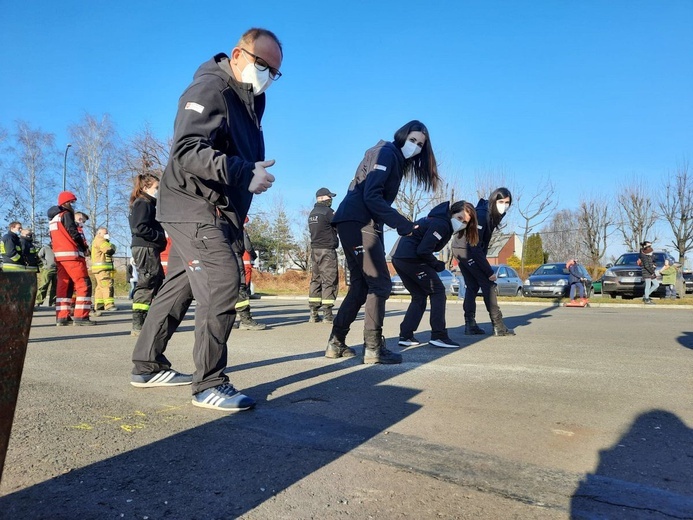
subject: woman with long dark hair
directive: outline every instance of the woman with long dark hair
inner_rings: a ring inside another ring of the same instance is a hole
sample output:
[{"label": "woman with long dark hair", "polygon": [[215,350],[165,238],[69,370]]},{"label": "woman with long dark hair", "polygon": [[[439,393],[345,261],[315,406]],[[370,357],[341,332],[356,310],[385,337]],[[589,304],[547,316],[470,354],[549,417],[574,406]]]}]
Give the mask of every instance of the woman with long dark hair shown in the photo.
[{"label": "woman with long dark hair", "polygon": [[430,314],[431,338],[428,343],[436,347],[449,348],[458,348],[459,344],[450,339],[446,326],[446,289],[437,273],[445,270],[445,263],[434,256],[435,252],[441,251],[449,241],[454,233],[460,236],[464,236],[469,244],[477,245],[478,241],[477,219],[474,205],[464,201],[458,201],[451,205],[447,202],[439,204],[431,210],[427,217],[417,220],[417,227],[410,235],[400,238],[391,253],[393,265],[411,296],[411,301],[400,327],[399,345],[406,347],[417,346],[421,344],[414,336],[426,309],[427,299],[431,302]]},{"label": "woman with long dark hair", "polygon": [[133,294],[133,318],[131,335],[138,336],[145,320],[152,301],[164,281],[164,274],[160,256],[166,245],[166,238],[164,230],[160,223],[156,220],[156,197],[159,185],[159,179],[151,174],[138,174],[134,180],[134,186],[130,199],[129,223],[132,237],[131,248],[137,271],[137,280],[135,290]]},{"label": "woman with long dark hair", "polygon": [[477,245],[472,245],[465,236],[455,237],[452,244],[453,252],[458,261],[466,286],[463,306],[465,322],[465,334],[470,335],[485,334],[484,330],[476,324],[476,294],[481,289],[485,305],[493,325],[494,335],[499,336],[515,335],[514,331],[506,327],[502,318],[502,314],[498,305],[495,284],[496,277],[487,259],[488,250],[493,233],[498,227],[512,203],[512,195],[507,188],[502,187],[493,191],[488,200],[480,199],[476,207],[479,231],[479,239]]},{"label": "woman with long dark hair", "polygon": [[384,224],[396,229],[401,237],[410,234],[416,225],[392,207],[404,177],[413,176],[419,186],[427,190],[435,190],[439,180],[436,162],[427,127],[414,119],[396,131],[393,141],[381,141],[366,152],[349,187],[348,192],[335,213],[332,224],[336,226],[350,273],[350,284],[348,292],[335,318],[325,355],[330,358],[353,357],[356,351],[346,345],[345,338],[361,307],[365,304],[364,335],[364,363],[401,363],[402,357],[386,348],[382,332],[385,310],[385,303],[391,293],[391,280],[385,257],[383,231]]}]

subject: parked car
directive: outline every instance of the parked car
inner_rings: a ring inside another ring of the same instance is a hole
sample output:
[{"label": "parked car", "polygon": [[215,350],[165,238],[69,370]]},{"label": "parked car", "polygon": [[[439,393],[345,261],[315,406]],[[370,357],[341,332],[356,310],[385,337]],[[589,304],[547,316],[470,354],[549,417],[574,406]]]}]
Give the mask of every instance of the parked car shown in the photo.
[{"label": "parked car", "polygon": [[685,285],[685,292],[688,293],[693,293],[693,271],[686,271],[682,273],[682,275]]},{"label": "parked car", "polygon": [[[642,275],[642,268],[638,264],[639,256],[639,252],[630,252],[621,255],[612,266],[610,264],[604,274],[602,291],[604,295],[608,295],[612,298],[616,298],[619,294],[623,299],[631,299],[637,297],[642,297],[644,293],[645,282]],[[665,260],[669,260],[670,264],[678,264],[668,252],[658,251],[653,253],[653,260],[657,269],[663,268]],[[653,295],[661,297],[665,296],[666,290],[664,286],[660,285]],[[677,276],[677,287],[683,287],[683,278],[680,270]]]},{"label": "parked car", "polygon": [[[540,266],[530,275],[523,285],[523,292],[524,296],[548,297],[560,297],[569,296],[569,270],[565,263],[548,263]],[[594,294],[592,286],[592,280],[590,275],[586,269],[580,264],[576,264],[581,277],[586,279],[585,286],[586,296],[590,297]]]},{"label": "parked car", "polygon": [[[493,272],[497,275],[496,286],[496,294],[500,296],[522,296],[522,288],[523,282],[515,270],[511,267],[505,264],[499,265],[492,265]],[[457,281],[453,283],[453,295],[458,295],[463,299],[464,295],[464,288],[465,286],[464,279],[461,275],[457,277]],[[459,295],[459,290],[461,286],[463,289],[463,294]],[[481,290],[476,294],[481,295]]]},{"label": "parked car", "polygon": [[[457,280],[452,272],[447,269],[437,273],[442,282],[445,287],[447,296],[453,294],[452,284]],[[399,275],[397,273],[391,277],[392,287],[391,294],[396,295],[409,295],[410,293],[404,285]]]}]

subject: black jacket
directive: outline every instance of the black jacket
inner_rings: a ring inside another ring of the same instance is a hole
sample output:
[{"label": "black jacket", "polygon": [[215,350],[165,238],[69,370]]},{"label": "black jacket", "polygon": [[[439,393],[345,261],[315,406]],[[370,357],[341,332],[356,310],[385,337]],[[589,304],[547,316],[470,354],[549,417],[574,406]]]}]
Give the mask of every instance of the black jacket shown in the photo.
[{"label": "black jacket", "polygon": [[14,232],[10,231],[2,237],[2,263],[5,264],[26,265],[25,264],[22,254],[20,238]]},{"label": "black jacket", "polygon": [[[488,200],[480,199],[476,207],[478,223],[479,242],[475,247],[468,244],[464,235],[460,238],[457,233],[453,238],[452,245],[453,255],[457,258],[460,263],[465,263],[470,267],[475,265],[488,277],[493,276],[493,271],[486,257],[487,256],[492,234],[501,222],[494,223],[489,208],[489,204]],[[500,220],[506,215],[504,213]]]},{"label": "black jacket", "polygon": [[339,245],[339,241],[336,228],[332,226],[332,223],[335,212],[331,208],[323,202],[317,202],[314,207],[309,216],[308,221],[312,249],[336,249]]},{"label": "black jacket", "polygon": [[643,277],[652,279],[656,278],[656,267],[654,263],[653,256],[652,254],[647,254],[643,252],[640,252],[639,258],[641,261],[643,273]]},{"label": "black jacket", "polygon": [[194,75],[193,81],[180,98],[174,126],[173,143],[169,159],[159,187],[159,206],[158,221],[163,222],[182,222],[215,223],[217,209],[239,231],[252,201],[252,194],[248,190],[256,162],[264,159],[265,153],[261,122],[265,104],[265,94],[255,97],[250,84],[237,82],[219,65],[229,58],[223,52],[202,64]]},{"label": "black jacket", "polygon": [[161,252],[166,248],[166,236],[163,228],[156,218],[156,212],[157,200],[145,193],[144,193],[134,201],[130,209],[129,218],[129,222],[132,238],[131,247],[151,247]]},{"label": "black jacket", "polygon": [[333,218],[333,224],[349,221],[354,221],[366,224],[372,221],[375,226],[382,227],[383,223],[397,230],[399,235],[408,235],[415,225],[391,206],[398,193],[405,169],[405,160],[401,151],[392,142],[380,141],[376,146],[366,151],[364,158],[361,162],[351,183],[347,194],[339,206]]},{"label": "black jacket", "polygon": [[33,267],[38,269],[39,265],[38,251],[32,239],[28,239],[24,237],[20,237],[21,248],[23,260],[26,266]]},{"label": "black jacket", "polygon": [[441,263],[432,253],[442,250],[451,238],[453,232],[449,212],[449,202],[444,202],[433,208],[429,213],[427,217],[417,220],[415,224],[419,226],[410,235],[399,238],[394,248],[391,257],[397,259],[415,259],[427,264],[438,271]]}]

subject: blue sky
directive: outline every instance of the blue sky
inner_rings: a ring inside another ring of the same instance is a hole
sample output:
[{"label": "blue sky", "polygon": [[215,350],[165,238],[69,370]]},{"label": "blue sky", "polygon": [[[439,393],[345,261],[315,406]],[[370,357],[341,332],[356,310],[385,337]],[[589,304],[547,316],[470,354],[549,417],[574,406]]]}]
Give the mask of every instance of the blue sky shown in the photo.
[{"label": "blue sky", "polygon": [[141,130],[146,120],[162,139],[171,135],[177,99],[199,65],[219,51],[229,52],[242,32],[252,25],[275,31],[284,44],[283,77],[268,90],[268,106],[263,124],[268,158],[275,158],[276,187],[256,201],[266,204],[279,193],[290,209],[310,206],[316,188],[326,185],[342,197],[365,150],[381,139],[391,139],[395,129],[414,117],[427,123],[444,178],[456,178],[466,198],[475,199],[475,178],[490,171],[503,172],[509,180],[531,192],[540,180],[550,176],[559,187],[559,207],[575,208],[581,195],[602,192],[612,195],[623,177],[641,176],[656,190],[657,180],[693,154],[693,0],[641,1],[390,1],[372,2],[278,1],[252,2],[106,1],[3,1],[0,22],[0,126],[10,129],[19,118],[55,135],[59,150],[68,142],[66,129],[85,114],[110,114],[122,136]]}]

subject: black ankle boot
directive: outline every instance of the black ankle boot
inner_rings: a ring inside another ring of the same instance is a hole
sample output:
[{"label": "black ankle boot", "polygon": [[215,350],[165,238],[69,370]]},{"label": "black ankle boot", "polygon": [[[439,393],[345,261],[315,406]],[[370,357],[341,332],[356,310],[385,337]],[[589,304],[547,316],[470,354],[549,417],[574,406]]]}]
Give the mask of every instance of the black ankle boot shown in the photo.
[{"label": "black ankle boot", "polygon": [[382,333],[382,329],[377,330],[364,330],[364,364],[398,364],[402,362],[402,356],[392,352],[385,347],[385,339]]},{"label": "black ankle boot", "polygon": [[348,331],[338,330],[333,327],[325,353],[325,357],[332,358],[343,358],[353,357],[357,354],[354,349],[347,346],[345,340]]},{"label": "black ankle boot", "polygon": [[465,335],[481,335],[485,334],[485,331],[479,327],[474,319],[470,319],[465,321]]},{"label": "black ankle boot", "polygon": [[507,328],[504,323],[501,321],[496,324],[494,324],[494,336],[514,336],[515,334],[514,330],[512,329]]}]

